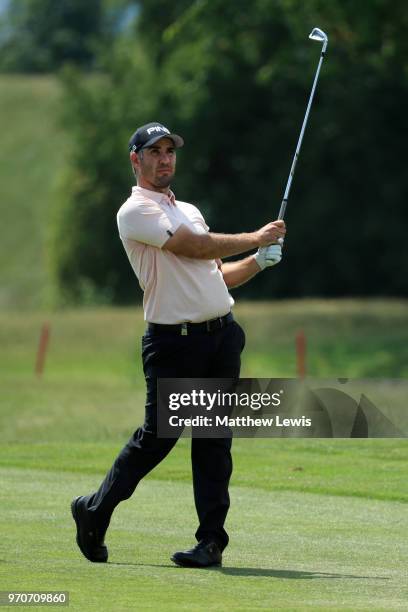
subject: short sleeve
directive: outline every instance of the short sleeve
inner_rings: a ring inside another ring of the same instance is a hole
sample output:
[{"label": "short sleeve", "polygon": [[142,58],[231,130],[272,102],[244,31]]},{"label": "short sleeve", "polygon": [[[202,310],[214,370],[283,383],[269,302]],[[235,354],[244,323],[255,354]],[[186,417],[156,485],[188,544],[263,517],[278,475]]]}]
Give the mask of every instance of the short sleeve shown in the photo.
[{"label": "short sleeve", "polygon": [[205,220],[199,209],[194,206],[194,210],[195,214],[193,218],[195,222],[198,222],[204,229],[207,233],[209,230],[209,226],[207,225]]},{"label": "short sleeve", "polygon": [[188,203],[180,202],[180,204],[185,212],[191,225],[192,225],[196,232],[201,233],[209,231],[209,227],[206,223],[205,219],[200,211],[197,207],[193,205]]},{"label": "short sleeve", "polygon": [[161,248],[169,238],[179,227],[180,223],[170,219],[164,210],[156,202],[151,201],[134,204],[125,205],[120,209],[117,216],[117,220],[119,231],[121,238],[132,239],[156,247]]}]

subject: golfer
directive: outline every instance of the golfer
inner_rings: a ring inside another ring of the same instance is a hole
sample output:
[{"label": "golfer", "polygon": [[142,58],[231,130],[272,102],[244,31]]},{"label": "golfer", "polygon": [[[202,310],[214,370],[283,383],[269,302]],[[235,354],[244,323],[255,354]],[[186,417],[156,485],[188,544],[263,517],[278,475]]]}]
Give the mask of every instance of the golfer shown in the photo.
[{"label": "golfer", "polygon": [[[104,539],[112,514],[117,505],[131,496],[140,480],[165,458],[178,439],[157,438],[157,378],[239,378],[240,355],[245,343],[245,334],[230,312],[234,302],[227,289],[243,284],[262,270],[279,262],[281,258],[281,248],[276,242],[285,235],[284,221],[271,222],[256,231],[239,234],[219,234],[210,232],[201,213],[194,205],[177,200],[170,187],[176,169],[176,149],[183,146],[184,140],[159,123],[153,122],[138,128],[129,141],[130,159],[137,183],[128,199],[119,210],[117,217],[120,236],[131,265],[144,292],[143,306],[147,329],[142,340],[142,358],[147,389],[144,424],[136,430],[120,453],[97,491],[73,500],[71,508],[77,529],[77,544],[85,557],[92,562],[107,562],[108,554]],[[232,470],[231,439],[191,438],[191,455],[194,496],[199,525],[195,534],[198,544],[190,550],[173,554],[172,559],[178,566],[203,567],[221,564],[223,551],[229,540],[224,524],[230,504],[228,488]],[[254,249],[258,252],[237,261],[222,263],[221,258],[248,252]]]}]

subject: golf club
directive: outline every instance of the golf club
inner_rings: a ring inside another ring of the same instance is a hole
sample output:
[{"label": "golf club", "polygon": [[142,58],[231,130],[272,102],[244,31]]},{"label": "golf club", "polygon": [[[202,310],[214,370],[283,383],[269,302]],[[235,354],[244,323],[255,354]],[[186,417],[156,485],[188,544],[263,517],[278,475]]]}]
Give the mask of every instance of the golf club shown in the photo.
[{"label": "golf club", "polygon": [[[289,194],[302,142],[310,111],[320,71],[328,43],[328,37],[320,28],[314,28],[309,36],[310,39],[318,41],[322,43],[322,47],[321,54],[314,80],[306,111],[296,149],[289,175],[279,213],[278,218],[281,221],[284,217],[288,201]],[[281,237],[278,242],[283,245],[283,240]]]}]

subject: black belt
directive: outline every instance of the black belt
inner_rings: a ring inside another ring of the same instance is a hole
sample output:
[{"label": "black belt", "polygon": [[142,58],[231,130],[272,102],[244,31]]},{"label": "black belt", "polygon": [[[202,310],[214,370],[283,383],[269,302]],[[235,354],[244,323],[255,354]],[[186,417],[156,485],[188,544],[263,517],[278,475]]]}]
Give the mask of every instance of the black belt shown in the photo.
[{"label": "black belt", "polygon": [[198,333],[206,333],[218,330],[230,324],[234,319],[231,312],[223,316],[199,323],[188,322],[177,324],[164,324],[148,323],[148,332],[155,334],[161,334],[172,333],[180,335],[186,335]]}]

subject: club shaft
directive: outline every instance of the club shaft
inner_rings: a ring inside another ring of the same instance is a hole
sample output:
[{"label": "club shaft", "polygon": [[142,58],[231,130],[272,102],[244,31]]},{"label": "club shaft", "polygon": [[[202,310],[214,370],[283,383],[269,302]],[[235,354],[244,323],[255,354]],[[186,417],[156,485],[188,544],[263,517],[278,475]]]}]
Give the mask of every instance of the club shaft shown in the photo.
[{"label": "club shaft", "polygon": [[278,217],[280,220],[284,218],[289,195],[294,174],[299,155],[300,150],[311,107],[321,67],[325,54],[325,46],[323,47],[316,72],[312,88],[307,107],[301,130],[296,149],[285,190]]}]

